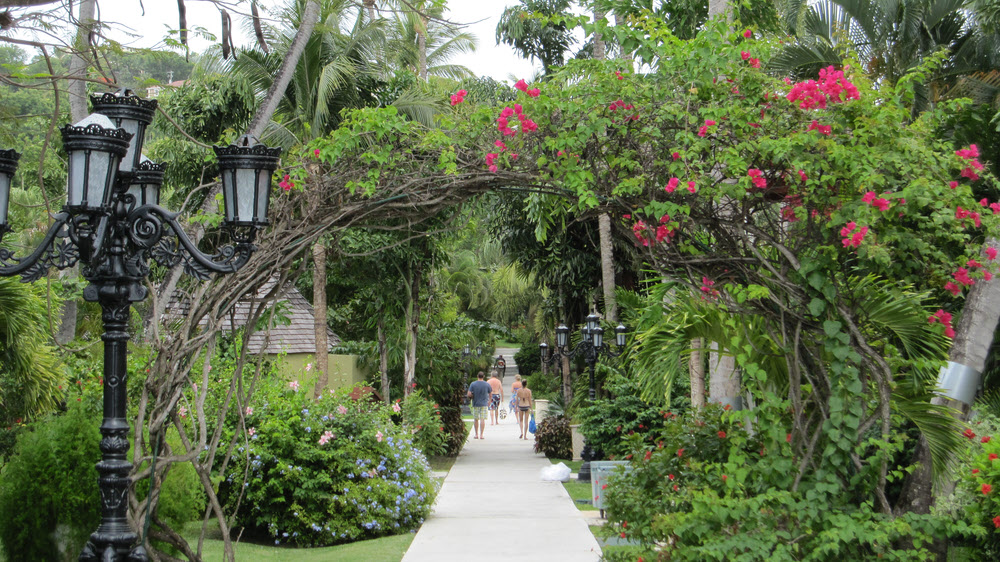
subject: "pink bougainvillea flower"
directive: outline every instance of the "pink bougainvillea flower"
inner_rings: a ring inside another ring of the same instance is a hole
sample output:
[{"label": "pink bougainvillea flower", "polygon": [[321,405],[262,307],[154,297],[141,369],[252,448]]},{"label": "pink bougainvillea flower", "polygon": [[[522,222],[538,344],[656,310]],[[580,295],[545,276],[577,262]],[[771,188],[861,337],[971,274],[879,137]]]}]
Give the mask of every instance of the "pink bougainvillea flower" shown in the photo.
[{"label": "pink bougainvillea flower", "polygon": [[748,175],[755,187],[762,189],[766,187],[767,183],[765,177],[764,179],[763,174],[759,169],[753,168],[748,170]]},{"label": "pink bougainvillea flower", "polygon": [[644,456],[644,460],[647,461],[651,460],[652,452],[651,450],[647,450]]},{"label": "pink bougainvillea flower", "polygon": [[973,258],[974,259],[969,259],[966,264],[967,267],[974,268],[979,268],[983,267],[982,264]]},{"label": "pink bougainvillea flower", "polygon": [[676,478],[675,477],[673,474],[668,474],[668,479],[672,481]]},{"label": "pink bougainvillea flower", "polygon": [[952,189],[956,189],[958,186],[959,185],[957,181],[952,181],[947,185]]},{"label": "pink bougainvillea flower", "polygon": [[523,110],[522,106],[519,104],[514,104],[513,109],[515,114],[520,115],[522,114]]},{"label": "pink bougainvillea flower", "polygon": [[807,174],[802,170],[798,170],[798,174],[802,182],[807,182],[808,178]]},{"label": "pink bougainvillea flower", "polygon": [[988,495],[992,490],[992,486],[989,484],[984,484],[981,486],[981,490],[984,495]]},{"label": "pink bougainvillea flower", "polygon": [[988,456],[988,460],[993,461],[993,460],[997,460],[998,456],[998,455],[994,453],[990,453]]},{"label": "pink bougainvillea flower", "polygon": [[717,434],[720,439],[724,439],[726,437],[726,433],[723,431],[719,431]]},{"label": "pink bougainvillea flower", "polygon": [[1000,529],[1000,515],[997,516],[992,519],[993,524],[996,528]]},{"label": "pink bougainvillea flower", "polygon": [[671,240],[675,232],[674,230],[665,225],[661,224],[657,228],[655,232],[655,238],[658,243],[662,242],[665,240]]},{"label": "pink bougainvillea flower", "polygon": [[753,128],[759,128],[760,126],[760,124],[755,122],[748,122],[748,125]]},{"label": "pink bougainvillea flower", "polygon": [[721,477],[721,479],[725,482],[727,480],[728,476],[726,474],[722,474]]},{"label": "pink bougainvillea flower", "polygon": [[962,435],[969,439],[973,439],[975,436],[975,434],[971,428],[968,428],[963,431]]},{"label": "pink bougainvillea flower", "polygon": [[977,475],[980,471],[977,467],[976,469],[974,469],[970,472],[974,475]]},{"label": "pink bougainvillea flower", "polygon": [[624,77],[620,71],[616,70],[615,72],[614,70],[614,74],[618,80],[623,80],[624,78]]},{"label": "pink bougainvillea flower", "polygon": [[511,107],[507,106],[505,106],[502,110],[499,117],[508,118],[514,115],[514,111]]},{"label": "pink bougainvillea flower", "polygon": [[314,152],[314,156],[319,156],[321,151],[319,150],[321,149],[315,149]]},{"label": "pink bougainvillea flower", "polygon": [[977,145],[971,144],[968,148],[964,149],[956,150],[955,153],[958,156],[967,159],[974,159],[979,157],[979,153]]},{"label": "pink bougainvillea flower", "polygon": [[751,57],[750,53],[746,51],[741,51],[741,56],[742,60],[749,60]]},{"label": "pink bougainvillea flower", "polygon": [[749,39],[752,37],[752,33],[750,29],[746,29],[742,34],[744,38]]},{"label": "pink bougainvillea flower", "polygon": [[[824,109],[828,103],[838,103],[852,99],[860,99],[860,94],[856,87],[845,78],[842,71],[838,71],[832,66],[819,70],[819,81],[809,80],[794,85],[786,98],[790,102],[799,102],[799,107],[805,110],[817,108]],[[786,84],[791,82],[786,79]]]},{"label": "pink bougainvillea flower", "polygon": [[996,248],[992,247],[988,247],[984,250],[988,260],[992,261],[996,259],[998,252]]},{"label": "pink bougainvillea flower", "polygon": [[810,131],[815,130],[819,132],[824,135],[829,136],[832,134],[832,126],[826,125],[819,125],[818,120],[813,120],[811,124],[807,130]]},{"label": "pink bougainvillea flower", "polygon": [[960,267],[953,275],[955,280],[963,285],[969,286],[974,285],[975,281],[969,276],[969,272],[966,268]]},{"label": "pink bougainvillea flower", "polygon": [[523,92],[527,92],[528,88],[528,86],[525,80],[521,79],[513,86],[517,89]]},{"label": "pink bougainvillea flower", "polygon": [[862,202],[869,203],[870,203],[875,199],[876,195],[877,194],[873,191],[869,191],[865,193],[865,194],[862,198]]},{"label": "pink bougainvillea flower", "polygon": [[684,448],[679,448],[681,449],[678,449],[677,453],[676,453],[678,457],[682,457],[684,452]]},{"label": "pink bougainvillea flower", "polygon": [[508,127],[509,123],[509,122],[508,118],[504,116],[499,116],[496,121],[498,125],[498,130],[503,130],[503,129]]},{"label": "pink bougainvillea flower", "polygon": [[949,281],[944,285],[944,289],[949,292],[954,296],[958,296],[961,291],[960,287],[954,283]]},{"label": "pink bougainvillea flower", "polygon": [[673,193],[679,185],[679,178],[673,177],[668,180],[667,184],[664,189],[668,193]]},{"label": "pink bougainvillea flower", "polygon": [[889,200],[882,198],[877,198],[872,201],[872,206],[883,212],[889,210]]},{"label": "pink bougainvillea flower", "polygon": [[465,97],[468,93],[465,89],[460,89],[454,94],[450,97],[451,105],[454,106],[459,104],[463,102]]},{"label": "pink bougainvillea flower", "polygon": [[496,165],[490,165],[489,164],[488,169],[491,173],[497,173],[498,169],[498,166]]},{"label": "pink bougainvillea flower", "polygon": [[498,153],[488,153],[485,158],[486,164],[489,166],[493,165],[498,157]]},{"label": "pink bougainvillea flower", "polygon": [[680,154],[677,152],[673,152],[671,156],[672,156],[672,159],[676,161],[677,160],[680,158]]},{"label": "pink bougainvillea flower", "polygon": [[717,124],[716,121],[710,119],[706,119],[704,123],[706,127],[707,126],[714,126]]},{"label": "pink bougainvillea flower", "polygon": [[537,88],[533,88],[535,89],[528,90],[526,93],[531,97],[538,97],[540,94],[540,90]]},{"label": "pink bougainvillea flower", "polygon": [[694,181],[688,181],[687,184],[687,190],[691,193],[696,193],[696,185]]},{"label": "pink bougainvillea flower", "polygon": [[988,443],[991,441],[991,437],[989,436],[985,436],[981,438],[981,443]]},{"label": "pink bougainvillea flower", "polygon": [[757,58],[751,58],[749,61],[749,65],[753,68],[758,68],[758,70],[761,66],[760,60]]},{"label": "pink bougainvillea flower", "polygon": [[707,126],[700,126],[697,135],[700,137],[705,137],[708,129]]},{"label": "pink bougainvillea flower", "polygon": [[500,149],[501,152],[507,148],[505,144],[500,140],[496,140],[495,142],[495,146]]}]

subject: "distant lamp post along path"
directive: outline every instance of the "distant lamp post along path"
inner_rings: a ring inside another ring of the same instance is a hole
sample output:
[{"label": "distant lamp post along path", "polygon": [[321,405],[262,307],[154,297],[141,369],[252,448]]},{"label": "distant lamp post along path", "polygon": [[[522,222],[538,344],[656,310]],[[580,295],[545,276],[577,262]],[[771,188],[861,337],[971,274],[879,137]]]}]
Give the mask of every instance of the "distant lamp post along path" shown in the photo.
[{"label": "distant lamp post along path", "polygon": [[[539,344],[541,361],[545,363],[554,361],[558,358],[565,357],[571,358],[581,354],[589,368],[589,399],[592,404],[596,397],[595,378],[595,367],[600,355],[619,357],[625,350],[627,329],[622,323],[615,328],[615,340],[617,351],[612,349],[604,344],[603,336],[604,330],[599,326],[600,318],[595,312],[587,316],[585,324],[581,331],[582,337],[580,343],[570,349],[568,338],[569,328],[565,325],[561,325],[556,328],[556,348],[550,352],[548,344],[543,342]],[[590,461],[594,460],[594,453],[589,443],[585,443],[581,456],[584,461],[578,473],[578,481],[590,482]]]},{"label": "distant lamp post along path", "polygon": [[[150,259],[165,267],[181,265],[186,273],[204,281],[213,273],[233,273],[246,264],[254,251],[257,232],[266,225],[271,181],[281,150],[265,147],[247,135],[229,147],[215,147],[224,193],[224,226],[233,241],[213,255],[204,255],[184,233],[175,214],[159,206],[159,191],[166,166],[150,162],[142,153],[145,130],[151,122],[158,102],[139,98],[128,90],[91,96],[94,113],[75,125],[67,125],[61,130],[68,157],[67,201],[38,247],[27,257],[15,257],[12,252],[0,246],[0,276],[20,276],[25,283],[40,279],[53,267],[63,269],[82,263],[82,275],[89,283],[83,293],[85,300],[99,303],[102,309],[104,354],[103,421],[100,428],[102,459],[97,465],[102,521],[79,557],[80,562],[147,561],[148,555],[127,521],[129,475],[133,467],[127,459],[129,426],[126,415],[127,351],[127,324],[132,303],[144,300],[148,294],[143,281],[150,273]],[[20,155],[12,150],[0,150],[0,237],[11,230],[7,216],[11,183]]]}]

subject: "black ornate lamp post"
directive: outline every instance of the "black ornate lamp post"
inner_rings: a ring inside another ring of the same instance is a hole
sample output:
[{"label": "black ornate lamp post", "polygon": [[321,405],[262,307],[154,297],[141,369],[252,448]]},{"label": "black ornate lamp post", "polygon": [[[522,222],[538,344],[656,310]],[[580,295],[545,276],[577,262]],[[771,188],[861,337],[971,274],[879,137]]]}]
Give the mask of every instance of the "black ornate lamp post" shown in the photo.
[{"label": "black ornate lamp post", "polygon": [[[271,176],[277,166],[280,149],[267,148],[244,136],[236,145],[215,148],[222,177],[225,209],[225,227],[234,242],[212,255],[203,254],[183,232],[175,214],[157,205],[165,166],[152,163],[141,154],[146,126],[152,121],[157,101],[139,98],[126,89],[116,93],[94,95],[91,99],[96,114],[61,130],[69,164],[66,206],[56,216],[41,244],[27,257],[15,257],[11,251],[0,247],[0,276],[20,275],[25,283],[44,277],[52,266],[61,270],[82,263],[81,273],[89,283],[83,293],[85,300],[99,303],[102,309],[104,353],[103,421],[100,427],[102,460],[97,464],[102,520],[78,559],[82,562],[148,561],[143,545],[133,546],[138,537],[127,522],[127,493],[132,465],[127,459],[129,425],[126,418],[127,326],[132,303],[142,301],[148,294],[142,280],[150,273],[150,260],[168,268],[182,263],[186,273],[205,280],[213,273],[232,273],[246,264],[255,248],[253,243],[258,230],[266,225]],[[12,150],[0,151],[0,237],[10,230],[7,220],[11,177],[16,169],[18,154]]]},{"label": "black ornate lamp post", "polygon": [[[595,367],[600,355],[618,357],[624,352],[626,341],[626,327],[620,323],[615,329],[617,350],[613,350],[604,344],[603,337],[604,330],[599,325],[600,318],[595,312],[586,317],[586,322],[581,331],[582,337],[580,343],[571,349],[568,342],[569,328],[565,325],[561,325],[556,328],[556,344],[555,349],[550,351],[549,347],[545,342],[539,344],[541,362],[551,362],[561,357],[571,358],[581,354],[589,368],[589,398],[592,403],[596,397],[595,378]],[[578,481],[590,482],[590,463],[593,459],[594,452],[586,441],[581,456],[584,461],[578,473]]]}]

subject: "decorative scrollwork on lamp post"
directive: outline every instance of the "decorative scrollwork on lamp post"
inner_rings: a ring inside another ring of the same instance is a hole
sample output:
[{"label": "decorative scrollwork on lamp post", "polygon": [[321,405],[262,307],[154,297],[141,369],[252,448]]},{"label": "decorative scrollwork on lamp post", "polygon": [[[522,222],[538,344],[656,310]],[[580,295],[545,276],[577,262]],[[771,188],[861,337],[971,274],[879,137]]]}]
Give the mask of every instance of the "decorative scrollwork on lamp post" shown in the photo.
[{"label": "decorative scrollwork on lamp post", "polygon": [[[20,276],[25,283],[44,277],[51,268],[64,269],[80,263],[82,276],[89,282],[83,293],[85,300],[99,303],[102,309],[104,352],[103,421],[100,427],[102,459],[97,465],[102,520],[78,559],[83,562],[147,561],[148,555],[127,521],[129,475],[134,465],[127,461],[129,427],[126,406],[128,321],[132,304],[146,299],[147,293],[143,280],[149,274],[151,260],[167,268],[182,264],[185,272],[203,281],[215,273],[233,273],[247,263],[254,250],[256,232],[266,226],[271,177],[278,164],[280,149],[265,147],[246,135],[229,147],[215,147],[222,179],[225,211],[224,225],[233,242],[206,256],[186,235],[177,220],[178,215],[159,206],[159,191],[165,168],[142,155],[145,130],[152,121],[157,101],[141,99],[128,90],[91,96],[94,113],[79,123],[62,128],[63,143],[68,155],[67,201],[37,248],[24,258],[0,247],[0,276]],[[19,156],[14,150],[0,150],[0,238],[10,230],[7,218],[11,182]]]},{"label": "decorative scrollwork on lamp post", "polygon": [[[615,341],[617,350],[613,350],[604,344],[603,334],[604,330],[600,326],[600,318],[595,312],[587,316],[585,325],[581,330],[581,341],[574,347],[569,346],[569,328],[565,325],[559,325],[556,329],[556,347],[550,351],[548,344],[544,342],[540,343],[540,358],[543,363],[551,363],[562,357],[571,358],[581,355],[589,367],[589,399],[592,403],[596,399],[595,367],[601,355],[617,357],[625,351],[627,327],[620,323],[615,330],[616,336]],[[581,456],[584,461],[578,473],[578,481],[590,482],[590,461],[594,460],[594,451],[586,441]]]}]

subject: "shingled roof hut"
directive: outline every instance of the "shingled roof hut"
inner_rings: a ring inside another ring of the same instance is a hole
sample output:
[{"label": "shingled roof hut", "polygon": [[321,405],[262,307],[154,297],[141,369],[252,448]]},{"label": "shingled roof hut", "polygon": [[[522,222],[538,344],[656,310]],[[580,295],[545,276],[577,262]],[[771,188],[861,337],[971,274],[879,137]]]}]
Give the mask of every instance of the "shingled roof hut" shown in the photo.
[{"label": "shingled roof hut", "polygon": [[[284,355],[284,372],[289,379],[299,380],[300,384],[311,384],[315,379],[315,372],[311,368],[316,350],[313,307],[291,283],[287,283],[278,291],[276,314],[288,322],[279,322],[267,329],[257,330],[250,335],[247,344],[248,355]],[[327,331],[329,389],[356,385],[365,381],[364,373],[357,367],[357,357],[352,355],[340,355],[331,353],[342,341],[329,327]],[[254,297],[238,301],[220,328],[224,331],[231,331],[245,326],[252,310],[273,290],[274,281],[261,285]],[[187,314],[188,305],[184,299],[175,297],[167,307],[165,315],[169,318],[180,318]]]}]

